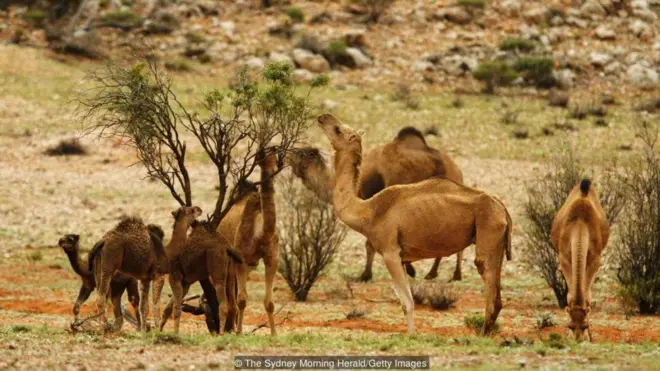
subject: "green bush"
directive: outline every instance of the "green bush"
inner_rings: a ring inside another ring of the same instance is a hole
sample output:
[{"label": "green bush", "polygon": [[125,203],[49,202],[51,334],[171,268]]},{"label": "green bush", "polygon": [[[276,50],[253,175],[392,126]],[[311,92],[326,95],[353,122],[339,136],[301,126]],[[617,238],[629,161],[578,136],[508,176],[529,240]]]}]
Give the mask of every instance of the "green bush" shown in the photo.
[{"label": "green bush", "polygon": [[457,3],[458,5],[469,8],[476,8],[481,9],[485,8],[486,4],[486,0],[458,0]]},{"label": "green bush", "polygon": [[305,17],[303,11],[298,7],[288,7],[284,12],[293,22],[300,23],[304,22]]},{"label": "green bush", "polygon": [[330,42],[324,50],[323,49],[322,55],[327,59],[330,64],[334,66],[338,65],[342,65],[347,66],[352,68],[355,67],[354,61],[347,52],[348,45],[344,41],[340,40],[335,40]]},{"label": "green bush", "polygon": [[556,81],[553,75],[554,65],[554,59],[551,57],[522,57],[514,65],[514,70],[520,73],[526,81],[534,85],[539,88],[550,88],[556,86]]},{"label": "green bush", "polygon": [[[485,321],[484,315],[479,314],[472,315],[468,315],[464,317],[464,322],[465,326],[472,330],[477,334],[480,334],[483,328]],[[499,330],[499,324],[496,322],[493,327],[493,333],[497,333]]]},{"label": "green bush", "polygon": [[31,9],[26,11],[23,15],[23,19],[31,23],[37,27],[44,27],[47,16],[46,12],[40,9]]},{"label": "green bush", "polygon": [[186,40],[190,43],[202,43],[206,42],[206,39],[202,33],[193,31],[194,32],[188,32],[185,36]]},{"label": "green bush", "polygon": [[536,45],[534,41],[522,38],[506,38],[501,42],[499,46],[500,50],[507,51],[512,51],[529,52],[535,49]]},{"label": "green bush", "polygon": [[485,93],[493,94],[496,86],[509,86],[518,76],[517,72],[510,67],[505,61],[493,61],[491,62],[485,62],[479,65],[479,67],[473,73],[474,78],[483,82],[486,84],[485,89]]},{"label": "green bush", "polygon": [[165,68],[172,71],[187,72],[191,71],[193,69],[192,68],[189,62],[183,59],[175,59],[177,60],[169,61],[165,62]]}]

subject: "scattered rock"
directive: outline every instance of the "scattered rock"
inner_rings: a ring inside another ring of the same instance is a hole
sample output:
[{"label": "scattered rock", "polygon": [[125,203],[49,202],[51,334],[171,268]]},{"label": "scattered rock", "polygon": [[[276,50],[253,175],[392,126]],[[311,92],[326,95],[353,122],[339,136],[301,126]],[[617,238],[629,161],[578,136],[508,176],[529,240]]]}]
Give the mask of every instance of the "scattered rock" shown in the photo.
[{"label": "scattered rock", "polygon": [[548,96],[548,102],[549,106],[558,107],[567,107],[570,99],[570,95],[568,93],[556,91],[552,90]]},{"label": "scattered rock", "polygon": [[176,30],[180,27],[180,23],[176,16],[172,13],[162,10],[158,10],[160,11],[155,12],[153,16],[145,21],[143,25],[144,31],[148,34],[169,34]]},{"label": "scattered rock", "polygon": [[595,0],[586,0],[581,7],[580,10],[581,13],[586,16],[592,16],[603,17],[607,15],[605,8],[601,5],[599,1]]},{"label": "scattered rock", "polygon": [[605,72],[610,75],[618,75],[621,70],[623,69],[623,65],[620,62],[616,61],[612,61],[614,62],[608,64],[604,69]]},{"label": "scattered rock", "polygon": [[353,59],[354,65],[358,68],[362,68],[373,65],[373,61],[363,53],[360,49],[352,47],[348,47],[350,48],[346,48],[346,53]]},{"label": "scattered rock", "polygon": [[568,16],[570,17],[566,18],[566,23],[573,26],[584,29],[588,27],[589,23],[587,20],[572,16]]},{"label": "scattered rock", "polygon": [[639,63],[637,63],[627,68],[626,72],[629,81],[636,85],[640,87],[651,87],[657,85],[660,81],[660,77],[657,71],[650,68],[646,67]]},{"label": "scattered rock", "polygon": [[646,38],[651,36],[652,34],[652,30],[650,26],[645,22],[641,20],[637,19],[633,21],[630,23],[629,28],[634,35],[641,38]]},{"label": "scattered rock", "polygon": [[528,22],[535,24],[540,24],[548,20],[549,11],[548,8],[543,6],[544,7],[538,7],[528,10],[523,13],[523,18]]},{"label": "scattered rock", "polygon": [[570,69],[566,68],[561,70],[553,72],[553,74],[559,86],[564,89],[568,89],[573,87],[576,76],[574,72]]},{"label": "scattered rock", "polygon": [[305,69],[295,69],[293,73],[293,77],[295,82],[302,83],[306,83],[312,80],[315,76],[312,72]]},{"label": "scattered rock", "polygon": [[257,70],[261,70],[264,68],[265,64],[264,60],[258,57],[254,56],[248,58],[245,64],[249,69]]},{"label": "scattered rock", "polygon": [[499,7],[500,11],[509,16],[518,16],[520,13],[522,9],[522,4],[520,0],[504,0],[500,5]]},{"label": "scattered rock", "polygon": [[601,68],[611,61],[611,59],[612,59],[610,55],[598,52],[592,52],[590,55],[590,63],[594,66],[598,68]]},{"label": "scattered rock", "polygon": [[458,24],[467,24],[471,22],[472,18],[471,14],[464,9],[460,7],[452,7],[440,11],[444,14],[444,18],[451,22]]},{"label": "scattered rock", "polygon": [[616,32],[612,29],[605,26],[600,26],[595,30],[595,34],[599,39],[604,40],[612,40],[616,39]]},{"label": "scattered rock", "polygon": [[461,76],[473,71],[477,69],[479,65],[479,62],[476,57],[465,56],[456,54],[447,57],[442,60],[442,68],[449,74],[455,76]]},{"label": "scattered rock", "polygon": [[279,63],[283,62],[290,63],[288,64],[294,65],[293,59],[289,56],[283,53],[277,52],[271,52],[269,55],[269,61]]},{"label": "scattered rock", "polygon": [[413,70],[419,72],[430,71],[434,71],[436,66],[432,63],[426,60],[419,60],[418,62],[417,60],[413,66]]},{"label": "scattered rock", "polygon": [[347,46],[356,47],[366,47],[367,45],[365,36],[366,30],[364,29],[352,29],[345,32],[343,36],[343,39]]},{"label": "scattered rock", "polygon": [[323,56],[315,54],[309,51],[304,49],[297,48],[293,50],[293,58],[296,63],[301,67],[315,73],[319,73],[326,72],[330,70],[330,66],[327,60]]},{"label": "scattered rock", "polygon": [[332,110],[338,107],[340,105],[337,102],[327,99],[321,103],[321,108],[329,110]]}]

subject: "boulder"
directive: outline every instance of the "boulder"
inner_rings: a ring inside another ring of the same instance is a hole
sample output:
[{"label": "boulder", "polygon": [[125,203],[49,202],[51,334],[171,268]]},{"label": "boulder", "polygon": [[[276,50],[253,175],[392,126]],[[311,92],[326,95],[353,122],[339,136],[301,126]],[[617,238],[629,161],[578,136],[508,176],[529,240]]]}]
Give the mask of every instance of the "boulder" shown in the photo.
[{"label": "boulder", "polygon": [[264,68],[265,64],[264,60],[258,57],[254,56],[248,58],[245,64],[249,69],[256,70],[261,70]]},{"label": "boulder", "polygon": [[628,80],[636,86],[645,88],[650,87],[657,86],[660,82],[660,76],[657,71],[653,70],[652,68],[646,67],[639,63],[631,65],[626,72]]},{"label": "boulder", "polygon": [[505,0],[500,3],[500,7],[499,8],[501,12],[509,16],[518,16],[520,13],[522,9],[522,4],[520,0]]},{"label": "boulder", "polygon": [[570,69],[565,68],[561,70],[552,72],[559,86],[564,89],[568,89],[574,87],[574,81],[577,75]]},{"label": "boulder", "polygon": [[612,40],[616,39],[616,32],[612,29],[605,26],[600,26],[595,30],[595,34],[599,39],[604,40]]},{"label": "boulder", "polygon": [[302,83],[306,83],[310,81],[314,78],[315,74],[305,69],[295,69],[293,73],[293,77],[295,82]]},{"label": "boulder", "polygon": [[362,68],[370,66],[373,64],[373,61],[360,50],[359,48],[349,47],[345,49],[347,54],[353,60],[354,64],[357,68]]},{"label": "boulder", "polygon": [[605,8],[601,5],[599,1],[595,0],[586,0],[581,7],[580,10],[581,14],[587,16],[594,16],[603,17],[607,15]]},{"label": "boulder", "polygon": [[435,65],[429,61],[425,60],[419,60],[415,62],[413,66],[413,70],[417,72],[431,71],[435,70]]},{"label": "boulder", "polygon": [[471,14],[461,7],[452,7],[446,9],[442,11],[444,15],[444,18],[451,22],[458,24],[467,24],[471,22],[472,18]]},{"label": "boulder", "polygon": [[549,14],[549,9],[546,7],[537,7],[526,11],[523,13],[523,17],[527,22],[535,24],[541,24],[547,21]]},{"label": "boulder", "polygon": [[319,73],[326,72],[330,70],[330,66],[327,60],[323,56],[315,54],[309,51],[304,49],[297,48],[293,50],[293,59],[301,68],[306,69],[310,71],[315,73]]},{"label": "boulder", "polygon": [[652,33],[652,30],[650,26],[645,22],[641,20],[637,19],[633,21],[630,23],[629,28],[634,35],[640,38],[643,38],[650,37]]},{"label": "boulder", "polygon": [[592,52],[590,56],[590,63],[594,66],[600,68],[604,67],[606,64],[610,62],[612,58],[610,55],[598,52]]},{"label": "boulder", "polygon": [[281,63],[279,62],[284,62],[288,63],[292,65],[295,65],[293,59],[289,56],[283,53],[272,51],[269,55],[269,60],[272,62]]}]

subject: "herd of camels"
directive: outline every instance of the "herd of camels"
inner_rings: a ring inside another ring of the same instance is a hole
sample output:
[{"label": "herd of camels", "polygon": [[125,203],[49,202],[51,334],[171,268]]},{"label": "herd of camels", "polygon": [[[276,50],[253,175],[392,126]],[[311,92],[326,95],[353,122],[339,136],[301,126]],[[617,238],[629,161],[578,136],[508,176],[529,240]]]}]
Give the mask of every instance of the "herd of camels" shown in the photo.
[{"label": "herd of camels", "polygon": [[[501,272],[504,258],[511,259],[512,220],[504,204],[495,197],[464,185],[462,172],[448,155],[427,145],[423,135],[412,127],[403,128],[394,140],[363,153],[361,134],[330,114],[322,114],[316,120],[334,150],[334,172],[328,168],[318,149],[302,148],[287,155],[286,161],[296,176],[321,199],[333,204],[337,217],[347,226],[366,237],[367,261],[361,280],[371,280],[373,259],[376,252],[382,256],[401,303],[409,334],[414,332],[414,303],[406,273],[414,276],[413,261],[435,258],[427,279],[436,277],[440,258],[458,254],[453,280],[461,280],[461,252],[473,243],[476,247],[475,264],[485,284],[486,307],[482,335],[492,333],[501,307]],[[80,254],[79,235],[69,234],[58,240],[83,284],[73,309],[75,325],[91,318],[99,318],[106,331],[120,331],[125,315],[142,331],[148,330],[149,292],[153,283],[152,301],[154,326],[162,330],[170,317],[174,316],[174,331],[179,332],[181,311],[205,315],[209,332],[221,334],[228,331],[242,332],[244,311],[248,300],[247,283],[248,271],[263,259],[265,267],[265,290],[264,305],[271,334],[276,335],[272,295],[274,278],[278,267],[278,243],[273,177],[282,165],[276,152],[270,148],[261,152],[256,161],[260,169],[260,187],[242,183],[242,197],[222,220],[217,230],[197,219],[203,212],[198,206],[184,206],[172,212],[174,222],[169,243],[164,243],[164,229],[135,218],[125,218],[97,242],[84,260]],[[600,256],[609,236],[609,227],[594,186],[586,179],[576,185],[555,217],[552,227],[552,242],[558,254],[561,269],[569,285],[568,303],[569,327],[577,340],[590,339],[588,320],[591,300],[591,288],[600,265]],[[185,304],[184,299],[191,285],[200,282],[204,294],[198,308]],[[96,315],[80,319],[80,308],[95,288],[98,294]],[[167,276],[173,297],[161,313],[159,300]],[[122,309],[121,298],[125,290],[135,311],[135,318]],[[106,305],[108,298],[112,301],[115,322],[107,322]]]}]

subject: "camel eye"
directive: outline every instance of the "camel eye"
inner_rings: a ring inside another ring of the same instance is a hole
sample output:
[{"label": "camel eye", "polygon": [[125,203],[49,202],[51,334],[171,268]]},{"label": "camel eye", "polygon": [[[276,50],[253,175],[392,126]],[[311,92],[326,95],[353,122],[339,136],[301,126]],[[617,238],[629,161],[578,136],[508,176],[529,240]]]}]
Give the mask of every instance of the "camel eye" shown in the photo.
[{"label": "camel eye", "polygon": [[341,133],[341,131],[339,127],[335,126],[334,129],[335,129],[335,133],[336,135],[340,135]]}]

